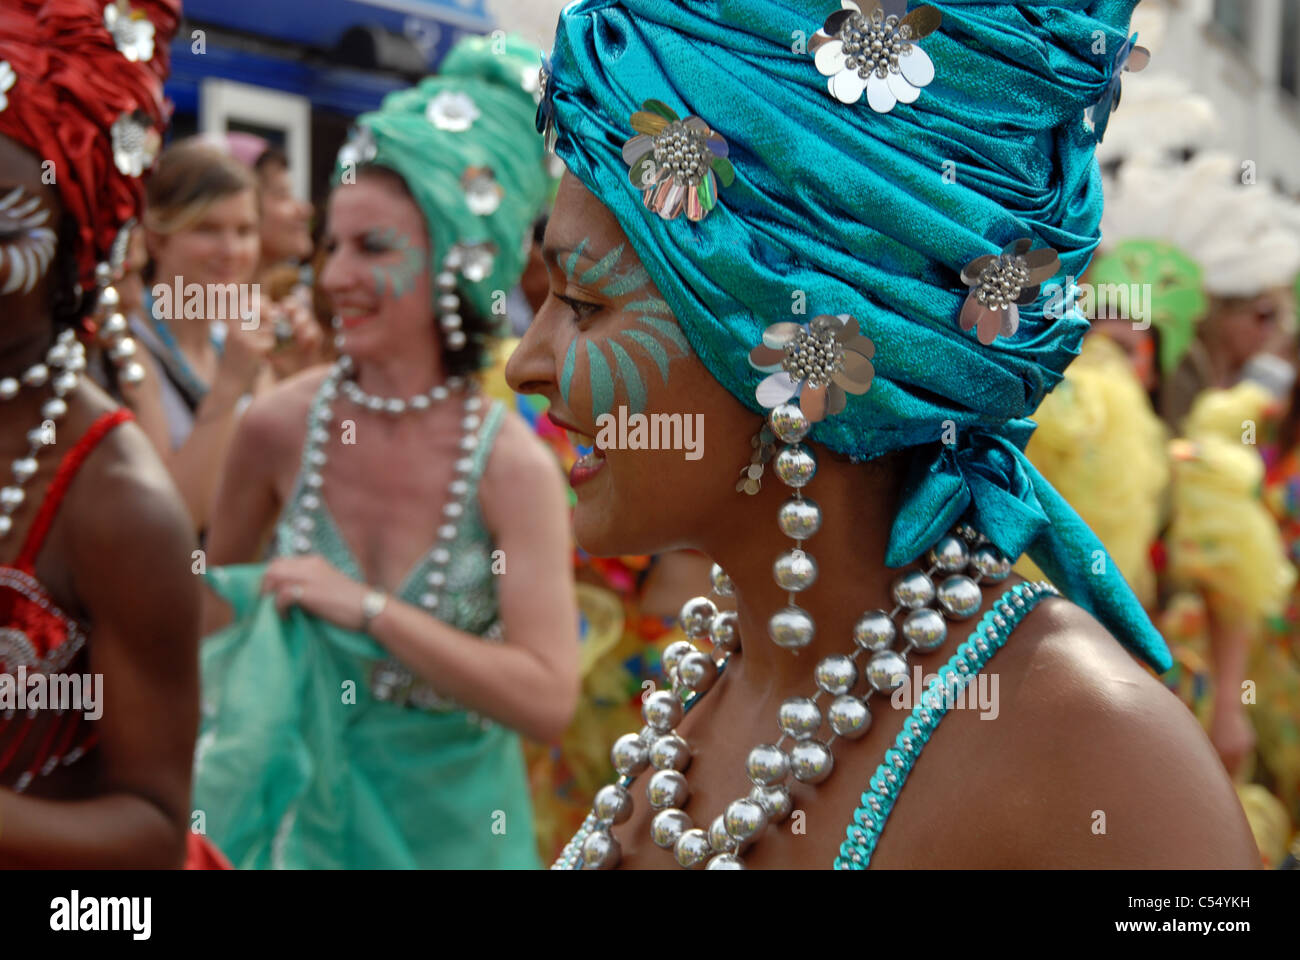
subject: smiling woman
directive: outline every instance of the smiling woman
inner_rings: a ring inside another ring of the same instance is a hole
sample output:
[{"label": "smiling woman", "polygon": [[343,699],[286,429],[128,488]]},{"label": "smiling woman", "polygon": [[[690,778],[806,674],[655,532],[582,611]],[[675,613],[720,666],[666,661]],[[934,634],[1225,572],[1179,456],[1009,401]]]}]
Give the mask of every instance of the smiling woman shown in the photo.
[{"label": "smiling woman", "polygon": [[[733,613],[697,597],[681,611],[686,640],[664,651],[671,687],[645,699],[643,728],[612,745],[618,781],[604,788],[556,866],[568,868],[1243,866],[1257,861],[1240,810],[1203,734],[1142,663],[1164,670],[1169,654],[1137,602],[1087,527],[1022,456],[1031,414],[1077,351],[1086,323],[1073,307],[1057,320],[1032,309],[1050,273],[1080,274],[1097,242],[1101,195],[1086,112],[1112,84],[1114,54],[1096,55],[1090,38],[1124,44],[1132,2],[931,5],[847,0],[827,19],[829,4],[725,0],[703,6],[638,0],[579,0],[562,13],[538,120],[568,168],[544,239],[552,291],[506,369],[513,388],[546,397],[553,420],[586,437],[619,400],[651,416],[703,417],[710,438],[697,461],[663,450],[607,447],[575,477],[577,542],[598,555],[697,548],[712,558],[715,593],[736,599]],[[947,693],[996,668],[987,724]],[[1027,551],[1052,580],[1030,584],[1010,574],[1010,562]],[[890,708],[914,665],[935,674],[930,686]],[[955,158],[959,178],[946,177],[942,158]],[[780,483],[756,482],[769,467]]]},{"label": "smiling woman", "polygon": [[[293,377],[253,404],[240,427],[223,479],[210,542],[211,586],[233,607],[234,623],[205,642],[203,668],[209,703],[196,774],[196,805],[207,812],[208,831],[239,867],[518,868],[538,866],[520,736],[553,743],[569,725],[578,691],[578,629],[562,481],[551,454],[517,415],[481,393],[477,373],[492,346],[492,293],[513,286],[524,266],[523,246],[545,191],[541,145],[531,130],[535,99],[519,81],[539,55],[520,43],[471,38],[451,51],[440,76],[389,97],[380,112],[364,115],[340,158],[337,185],[330,198],[321,285],[334,307],[340,362]],[[271,562],[253,564],[272,534]]]}]

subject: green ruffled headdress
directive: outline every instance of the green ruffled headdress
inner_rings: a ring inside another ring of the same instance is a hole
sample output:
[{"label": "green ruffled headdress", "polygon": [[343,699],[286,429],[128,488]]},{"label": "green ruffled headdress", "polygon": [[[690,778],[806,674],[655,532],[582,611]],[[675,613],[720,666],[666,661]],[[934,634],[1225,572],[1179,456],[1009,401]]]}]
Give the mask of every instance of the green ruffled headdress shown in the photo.
[{"label": "green ruffled headdress", "polygon": [[1150,321],[1160,335],[1159,358],[1161,373],[1170,375],[1179,365],[1195,337],[1197,326],[1207,309],[1208,301],[1203,288],[1202,270],[1192,259],[1174,245],[1161,240],[1132,238],[1124,240],[1107,253],[1096,257],[1089,269],[1087,278],[1094,288],[1141,287],[1150,289]]},{"label": "green ruffled headdress", "polygon": [[533,130],[539,87],[540,51],[516,37],[468,37],[459,42],[445,58],[438,76],[426,78],[414,87],[387,95],[380,110],[359,116],[353,136],[339,153],[335,183],[365,164],[383,167],[400,174],[426,219],[435,262],[442,262],[457,244],[464,250],[457,291],[485,318],[492,314],[494,292],[512,289],[523,272],[531,242],[531,226],[546,199],[547,179],[543,164],[543,145]]}]

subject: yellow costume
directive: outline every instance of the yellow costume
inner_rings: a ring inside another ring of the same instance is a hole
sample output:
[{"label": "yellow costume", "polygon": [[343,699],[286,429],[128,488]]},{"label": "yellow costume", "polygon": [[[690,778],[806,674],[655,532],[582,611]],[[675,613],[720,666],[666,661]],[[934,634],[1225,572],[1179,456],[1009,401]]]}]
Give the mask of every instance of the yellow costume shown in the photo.
[{"label": "yellow costume", "polygon": [[[1165,431],[1122,350],[1104,335],[1088,335],[1080,355],[1066,370],[1064,380],[1044,401],[1034,416],[1038,426],[1024,452],[1095,532],[1144,606],[1152,610],[1156,599],[1156,582],[1150,552],[1157,535],[1170,473],[1165,454]],[[1028,580],[1043,578],[1033,562],[1024,557],[1015,569]]]},{"label": "yellow costume", "polygon": [[[1272,396],[1260,386],[1246,382],[1228,390],[1207,391],[1197,400],[1185,422],[1188,437],[1170,444],[1174,466],[1173,517],[1167,536],[1169,581],[1178,592],[1169,601],[1161,626],[1176,661],[1168,680],[1208,728],[1214,705],[1213,671],[1209,658],[1211,620],[1249,628],[1245,678],[1252,686],[1242,692],[1246,713],[1256,730],[1258,751],[1267,767],[1286,766],[1286,747],[1277,740],[1295,736],[1295,703],[1278,702],[1278,692],[1296,687],[1296,666],[1279,661],[1279,646],[1269,640],[1267,626],[1283,616],[1297,579],[1275,520],[1261,500],[1266,468],[1257,444],[1271,414]],[[1238,791],[1265,864],[1275,867],[1283,856],[1292,827],[1286,807],[1257,784],[1241,782]],[[1239,774],[1243,781],[1260,772],[1247,762]],[[1291,775],[1296,773],[1297,744],[1289,751]]]}]

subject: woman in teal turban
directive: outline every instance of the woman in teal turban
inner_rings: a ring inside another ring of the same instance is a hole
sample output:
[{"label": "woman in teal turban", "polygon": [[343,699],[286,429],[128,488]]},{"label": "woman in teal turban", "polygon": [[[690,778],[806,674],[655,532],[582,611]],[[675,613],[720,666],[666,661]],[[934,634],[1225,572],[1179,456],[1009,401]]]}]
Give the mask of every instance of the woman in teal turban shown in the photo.
[{"label": "woman in teal turban", "polygon": [[[574,469],[576,538],[589,552],[611,554],[697,547],[715,560],[714,592],[735,599],[732,613],[700,597],[682,609],[689,642],[664,652],[672,689],[646,695],[643,729],[613,744],[618,781],[603,789],[559,866],[738,867],[1248,865],[1258,860],[1229,784],[1196,724],[1149,673],[1169,666],[1168,651],[1095,536],[1023,456],[1034,410],[1078,351],[1087,323],[1075,308],[1046,311],[1040,284],[1082,274],[1097,243],[1102,193],[1093,151],[1135,47],[1125,38],[1132,2],[878,4],[858,2],[580,0],[562,13],[538,119],[568,169],[545,237],[552,293],[506,370],[514,389],[546,395],[552,418],[596,445]],[[1008,568],[1027,552],[1051,580],[1024,584]]]},{"label": "woman in teal turban", "polygon": [[[329,208],[321,283],[336,312],[340,362],[289,380],[249,409],[234,440],[208,544],[209,580],[234,611],[234,624],[204,642],[203,728],[196,763],[194,810],[203,811],[205,830],[238,868],[523,868],[539,866],[519,734],[553,743],[567,726],[577,698],[577,630],[563,485],[548,451],[519,417],[483,394],[476,381],[507,291],[517,282],[546,187],[542,147],[533,129],[538,52],[512,40],[466,39],[447,56],[441,75],[388,97],[379,112],[364,115],[343,153]],[[274,531],[270,563],[248,563]]]}]

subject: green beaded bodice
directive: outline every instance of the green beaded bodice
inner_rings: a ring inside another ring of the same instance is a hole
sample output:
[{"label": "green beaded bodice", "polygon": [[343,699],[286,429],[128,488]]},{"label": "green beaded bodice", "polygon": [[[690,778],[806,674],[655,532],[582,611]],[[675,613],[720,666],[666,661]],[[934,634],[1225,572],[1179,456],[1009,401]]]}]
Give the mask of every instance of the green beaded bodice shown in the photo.
[{"label": "green beaded bodice", "polygon": [[[441,567],[446,580],[440,587],[436,616],[453,627],[482,636],[498,620],[498,602],[492,555],[494,548],[478,502],[478,486],[506,409],[498,402],[490,401],[490,407],[483,414],[471,471],[465,478],[470,487],[464,498],[466,509],[457,523],[456,537],[448,543],[439,545],[451,555]],[[311,552],[316,552],[351,579],[365,583],[363,571],[342,536],[325,501],[312,514],[310,530],[297,526],[308,513],[301,501],[309,491],[305,481],[314,468],[307,461],[310,443],[306,444],[292,494],[277,522],[272,556],[292,555],[301,552],[293,547],[298,538],[305,537],[311,542]],[[429,578],[437,566],[433,549],[422,557],[393,595],[415,606],[427,606],[421,601],[430,593]],[[309,424],[314,425],[326,398],[318,392],[309,415]]]}]

